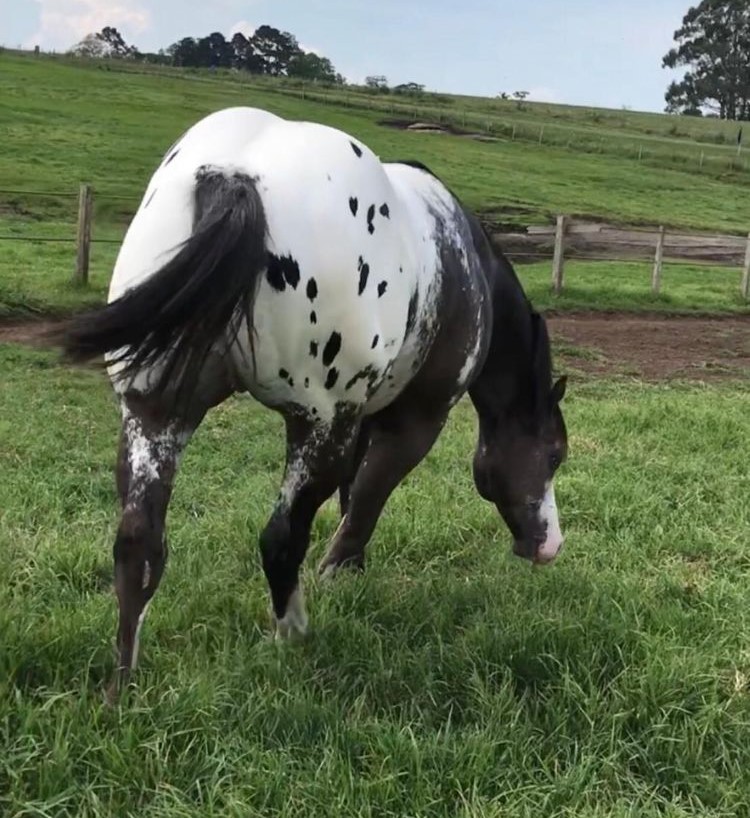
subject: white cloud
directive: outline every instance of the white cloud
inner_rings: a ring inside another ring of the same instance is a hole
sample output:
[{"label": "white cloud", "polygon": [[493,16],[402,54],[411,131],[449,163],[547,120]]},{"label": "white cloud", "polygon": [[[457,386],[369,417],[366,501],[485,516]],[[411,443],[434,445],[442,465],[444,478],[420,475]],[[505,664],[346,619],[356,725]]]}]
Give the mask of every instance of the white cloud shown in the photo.
[{"label": "white cloud", "polygon": [[150,26],[151,18],[149,11],[131,0],[60,0],[33,0],[40,6],[40,20],[39,29],[24,43],[28,47],[39,45],[45,49],[65,50],[78,42],[87,34],[99,31],[105,26],[113,26],[119,28],[127,42],[134,34],[142,33]]},{"label": "white cloud", "polygon": [[228,35],[228,39],[231,39],[237,32],[241,33],[248,38],[253,35],[258,26],[245,20],[239,20],[230,27]]}]

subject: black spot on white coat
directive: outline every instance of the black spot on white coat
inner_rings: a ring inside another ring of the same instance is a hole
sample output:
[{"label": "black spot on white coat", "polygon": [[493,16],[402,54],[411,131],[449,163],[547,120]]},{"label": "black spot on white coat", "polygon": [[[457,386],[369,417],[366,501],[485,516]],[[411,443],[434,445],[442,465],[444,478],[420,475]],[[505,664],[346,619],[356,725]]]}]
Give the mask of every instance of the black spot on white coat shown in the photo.
[{"label": "black spot on white coat", "polygon": [[314,278],[310,278],[308,281],[306,290],[307,296],[310,301],[314,301],[317,296],[318,292],[317,283]]},{"label": "black spot on white coat", "polygon": [[374,223],[375,211],[375,206],[373,203],[368,209],[367,214],[367,218],[368,232],[372,235],[375,231]]},{"label": "black spot on white coat", "polygon": [[269,263],[266,273],[266,277],[269,284],[272,288],[278,292],[283,292],[286,287],[286,282],[281,268],[277,265],[272,265]]},{"label": "black spot on white coat", "polygon": [[382,297],[385,293],[388,285],[386,281],[381,281],[378,286],[377,290],[378,294],[378,297]]},{"label": "black spot on white coat", "polygon": [[354,152],[358,158],[361,158],[363,153],[360,147],[357,145],[352,141],[350,141],[350,144]]},{"label": "black spot on white coat", "polygon": [[310,323],[313,324],[317,324],[317,316],[315,311],[310,312]]},{"label": "black spot on white coat", "polygon": [[355,384],[361,380],[366,379],[368,383],[368,393],[372,391],[380,373],[374,365],[371,364],[359,371],[349,380],[345,386],[346,390],[350,390]]},{"label": "black spot on white coat", "polygon": [[317,358],[318,352],[318,341],[311,341],[309,348],[309,353],[312,358]]},{"label": "black spot on white coat", "polygon": [[360,275],[358,289],[358,294],[362,295],[366,287],[370,269],[368,264],[364,262],[362,256],[359,257],[358,267]]},{"label": "black spot on white coat", "polygon": [[358,199],[355,197],[350,197],[349,201],[349,205],[352,215],[356,217],[358,210]]},{"label": "black spot on white coat", "polygon": [[390,218],[390,215],[389,208],[386,202],[380,207],[380,214],[385,218]]},{"label": "black spot on white coat", "polygon": [[325,345],[323,350],[322,361],[325,366],[329,366],[333,363],[341,348],[342,339],[340,333],[333,331]]},{"label": "black spot on white coat", "polygon": [[291,288],[296,290],[300,280],[299,264],[290,256],[278,257],[272,254],[269,254],[267,273],[267,278],[272,287],[280,292],[284,290],[287,283]]},{"label": "black spot on white coat", "polygon": [[339,372],[336,368],[332,368],[328,371],[325,383],[325,388],[328,390],[332,389],[335,385],[337,381],[339,376]]}]

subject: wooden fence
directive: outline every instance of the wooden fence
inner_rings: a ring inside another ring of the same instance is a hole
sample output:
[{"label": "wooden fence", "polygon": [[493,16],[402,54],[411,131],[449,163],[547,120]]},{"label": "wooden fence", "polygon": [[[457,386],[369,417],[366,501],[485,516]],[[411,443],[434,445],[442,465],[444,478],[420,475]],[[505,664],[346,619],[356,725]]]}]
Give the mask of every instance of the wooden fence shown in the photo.
[{"label": "wooden fence", "polygon": [[551,258],[552,268],[551,287],[558,295],[564,288],[565,260],[592,261],[653,261],[651,288],[654,293],[660,293],[663,267],[668,259],[670,264],[715,265],[741,268],[740,291],[744,300],[750,300],[750,237],[701,233],[689,233],[665,228],[631,227],[575,220],[565,215],[559,215],[554,225],[529,226],[525,232],[503,233],[491,231],[493,239],[509,258],[519,261],[541,261]]},{"label": "wooden fence", "polygon": [[[492,233],[492,238],[513,261],[522,261],[551,259],[551,288],[557,295],[564,290],[566,260],[627,261],[653,261],[651,288],[654,293],[660,293],[663,266],[666,258],[671,263],[703,264],[741,267],[740,291],[744,300],[750,300],[750,237],[671,231],[662,226],[658,228],[630,227],[576,220],[564,215],[558,215],[553,225],[529,226],[524,233]],[[119,239],[92,239],[94,195],[90,184],[80,184],[76,238],[8,236],[0,235],[0,239],[18,239],[30,241],[76,241],[76,256],[73,280],[78,284],[87,285],[89,278],[91,244],[95,242],[119,243]],[[28,191],[14,191],[24,196],[35,195],[57,196],[70,194],[50,194]]]}]

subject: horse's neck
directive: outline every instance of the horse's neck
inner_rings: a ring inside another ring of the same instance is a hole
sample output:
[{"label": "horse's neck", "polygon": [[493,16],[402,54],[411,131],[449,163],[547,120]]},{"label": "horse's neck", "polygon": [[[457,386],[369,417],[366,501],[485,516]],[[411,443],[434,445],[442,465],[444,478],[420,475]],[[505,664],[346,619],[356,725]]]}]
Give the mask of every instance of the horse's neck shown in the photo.
[{"label": "horse's neck", "polygon": [[493,258],[494,263],[485,268],[492,295],[493,328],[488,354],[483,368],[470,391],[474,404],[481,404],[494,415],[502,415],[515,404],[525,399],[532,379],[533,359],[531,317],[531,307],[515,274],[506,261]]}]

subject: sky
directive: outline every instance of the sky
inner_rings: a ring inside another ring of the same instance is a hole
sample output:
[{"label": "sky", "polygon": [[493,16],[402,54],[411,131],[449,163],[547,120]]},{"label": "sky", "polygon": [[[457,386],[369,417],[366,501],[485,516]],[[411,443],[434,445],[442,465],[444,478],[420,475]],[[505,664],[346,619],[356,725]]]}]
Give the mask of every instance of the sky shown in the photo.
[{"label": "sky", "polygon": [[304,48],[326,55],[349,81],[361,82],[370,74],[385,75],[390,83],[417,82],[434,91],[492,96],[501,92],[528,91],[534,100],[648,111],[663,111],[665,89],[674,75],[661,67],[661,57],[667,52],[691,0],[405,0],[0,0],[0,44],[10,47],[40,45],[43,50],[65,51],[89,33],[111,24],[142,51],[155,51],[185,36],[203,36],[217,30],[228,36],[238,30],[248,34],[263,23],[293,33]]}]

